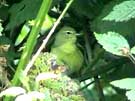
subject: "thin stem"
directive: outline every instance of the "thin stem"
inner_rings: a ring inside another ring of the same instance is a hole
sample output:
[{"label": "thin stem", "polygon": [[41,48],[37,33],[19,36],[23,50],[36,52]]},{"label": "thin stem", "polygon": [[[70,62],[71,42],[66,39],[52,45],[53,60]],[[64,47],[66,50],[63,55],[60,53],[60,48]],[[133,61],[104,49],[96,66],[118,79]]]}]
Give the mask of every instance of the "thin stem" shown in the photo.
[{"label": "thin stem", "polygon": [[111,61],[106,64],[104,64],[101,66],[94,67],[97,69],[93,70],[89,70],[87,71],[83,74],[82,75],[82,76],[77,79],[81,82],[91,78],[95,76],[100,75],[107,72],[108,71],[114,68],[115,67],[117,67],[117,70],[119,66],[120,68],[120,65],[124,63],[124,64],[130,61],[127,61],[127,59],[117,59],[112,61]]},{"label": "thin stem", "polygon": [[46,48],[46,45],[48,41],[54,32],[56,28],[65,14],[70,6],[74,0],[70,0],[67,4],[65,8],[62,13],[54,24],[54,25],[50,31],[47,36],[43,41],[43,42],[38,50],[35,55],[34,55],[29,63],[26,68],[24,72],[24,73],[26,76],[28,72],[34,63],[34,62],[39,55],[43,49],[45,46]]},{"label": "thin stem", "polygon": [[135,64],[135,58],[130,52],[129,56],[128,56],[131,61]]},{"label": "thin stem", "polygon": [[97,54],[96,56],[91,62],[88,67],[87,69],[86,67],[85,73],[89,71],[91,71],[91,70],[94,66],[101,58],[104,54],[104,50],[102,48]]},{"label": "thin stem", "polygon": [[105,101],[105,97],[103,93],[103,88],[102,88],[100,80],[98,76],[96,76],[94,77],[95,83],[95,85],[97,89],[99,97],[99,101]]},{"label": "thin stem", "polygon": [[85,30],[83,33],[84,33],[85,45],[88,56],[89,65],[91,63],[92,59],[92,53],[91,48],[89,42],[90,42],[88,38],[88,34]]},{"label": "thin stem", "polygon": [[82,87],[78,90],[81,91],[89,86],[95,82],[96,81],[93,81],[87,84],[83,87]]}]

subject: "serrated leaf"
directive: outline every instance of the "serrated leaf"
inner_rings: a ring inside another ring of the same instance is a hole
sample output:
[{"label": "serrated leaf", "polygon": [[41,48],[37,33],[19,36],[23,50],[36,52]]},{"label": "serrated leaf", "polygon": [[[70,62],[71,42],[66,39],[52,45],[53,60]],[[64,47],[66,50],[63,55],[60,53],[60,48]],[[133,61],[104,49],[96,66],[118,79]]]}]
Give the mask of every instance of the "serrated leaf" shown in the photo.
[{"label": "serrated leaf", "polygon": [[128,100],[133,101],[135,101],[135,90],[131,90],[126,92],[126,97],[127,95]]},{"label": "serrated leaf", "polygon": [[[102,33],[108,33],[106,32],[111,31],[116,32],[127,37],[131,36],[132,35],[134,36],[131,38],[134,38],[133,43],[135,42],[135,38],[134,34],[135,32],[134,28],[135,24],[135,19],[127,20],[129,21],[118,22],[114,21],[104,20],[103,19],[107,16],[112,12],[113,12],[113,8],[117,5],[121,4],[123,1],[126,1],[124,0],[112,0],[111,2],[106,5],[105,6],[104,8],[97,18],[95,18],[91,24],[91,28],[93,32]],[[123,8],[122,10],[124,11]]]},{"label": "serrated leaf", "polygon": [[131,53],[134,54],[135,54],[135,46],[131,48]]},{"label": "serrated leaf", "polygon": [[105,50],[113,54],[121,56],[125,56],[122,51],[123,47],[124,48],[130,49],[129,45],[127,41],[124,37],[119,34],[114,32],[110,32],[103,34],[99,34],[95,32],[94,31],[95,36],[98,41],[98,43],[102,45]]},{"label": "serrated leaf", "polygon": [[122,89],[131,90],[135,90],[135,79],[133,78],[124,78],[126,79],[116,80],[111,82],[111,84]]},{"label": "serrated leaf", "polygon": [[9,13],[11,14],[10,19],[10,21],[6,27],[7,30],[14,28],[16,26],[20,25],[20,24],[25,22],[26,21],[31,20],[35,18],[39,9],[40,5],[42,1],[43,0],[33,0],[35,1],[31,0],[23,0],[19,3],[15,4],[9,9]]},{"label": "serrated leaf", "polygon": [[120,3],[114,6],[112,10],[108,15],[103,18],[103,20],[107,20],[111,21],[115,20],[113,21],[120,22],[130,20],[131,18],[135,18],[135,1],[133,0],[126,0],[128,1],[123,1]]}]

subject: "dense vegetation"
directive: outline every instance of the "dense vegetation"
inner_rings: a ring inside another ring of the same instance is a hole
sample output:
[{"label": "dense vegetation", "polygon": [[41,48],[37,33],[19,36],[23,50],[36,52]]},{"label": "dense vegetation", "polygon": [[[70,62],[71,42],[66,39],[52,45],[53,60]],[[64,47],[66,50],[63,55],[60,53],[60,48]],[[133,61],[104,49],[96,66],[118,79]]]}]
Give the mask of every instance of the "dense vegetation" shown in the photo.
[{"label": "dense vegetation", "polygon": [[0,0],[0,100],[5,101],[21,101],[25,99],[27,101],[36,101],[37,99],[41,101],[135,101],[135,67],[135,27],[135,0]]}]

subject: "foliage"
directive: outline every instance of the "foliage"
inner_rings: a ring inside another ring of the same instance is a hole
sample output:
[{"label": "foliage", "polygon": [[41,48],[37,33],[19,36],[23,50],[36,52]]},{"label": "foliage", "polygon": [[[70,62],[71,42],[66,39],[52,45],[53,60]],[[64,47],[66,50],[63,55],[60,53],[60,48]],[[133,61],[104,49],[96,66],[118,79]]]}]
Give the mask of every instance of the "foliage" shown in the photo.
[{"label": "foliage", "polygon": [[36,20],[35,25],[32,29],[31,33],[30,34],[27,42],[21,57],[20,59],[20,63],[19,63],[15,74],[12,81],[12,85],[17,85],[19,82],[19,80],[17,76],[20,74],[21,70],[23,70],[23,68],[28,64],[26,64],[30,58],[31,53],[32,55],[32,50],[30,49],[33,49],[36,43],[34,42],[36,42],[36,38],[37,38],[39,32],[44,20],[44,15],[45,17],[49,9],[51,2],[52,1],[45,1],[47,2],[43,1],[38,14]]},{"label": "foliage", "polygon": [[28,26],[24,25],[22,28],[22,29],[17,39],[16,38],[15,46],[19,45],[27,35],[28,34],[30,30]]},{"label": "foliage", "polygon": [[0,22],[0,36],[2,36],[2,34],[1,34],[3,30],[2,24]]},{"label": "foliage", "polygon": [[[74,11],[71,11],[75,13],[75,14],[80,16],[81,17],[85,16],[89,18],[94,18],[97,14],[98,16],[98,14],[101,10],[102,7],[103,9],[103,2],[99,0],[98,1],[98,2],[93,1],[95,0],[87,0],[83,1],[79,0],[75,0],[72,5],[74,5],[70,8]],[[89,13],[92,12],[94,13]]]},{"label": "foliage", "polygon": [[[115,0],[108,5],[107,5],[99,17],[93,22],[93,26],[91,27],[95,26],[95,36],[98,41],[98,43],[102,45],[105,50],[113,54],[122,56],[126,56],[130,58],[133,63],[134,63],[135,59],[132,53],[134,54],[134,46],[130,51],[130,47],[129,44],[126,39],[122,36],[121,35],[129,36],[134,32],[129,32],[133,29],[128,29],[126,34],[125,35],[126,31],[124,31],[124,29],[119,28],[123,26],[123,28],[126,28],[125,27],[124,23],[127,22],[130,24],[132,23],[130,21],[135,19],[131,19],[134,18],[135,15],[133,11],[134,9],[134,1],[132,0],[125,1],[121,0],[119,0],[116,2]],[[116,80],[111,82],[111,84],[117,87],[119,87],[123,89],[127,89],[131,91],[127,91],[126,95],[130,101],[134,101],[135,100],[133,96],[134,92],[134,88],[131,84],[135,83],[134,82],[134,79],[128,78],[126,79]],[[99,24],[95,25],[97,21],[97,23]],[[118,24],[120,24],[121,23],[120,27]],[[117,29],[118,27],[118,31]],[[123,30],[124,32],[122,32]],[[116,5],[117,4],[119,5]],[[107,10],[108,9],[110,10]],[[103,28],[105,29],[102,29]],[[114,32],[111,32],[112,31]]]},{"label": "foliage", "polygon": [[[11,13],[10,17],[10,21],[7,26],[6,28],[7,30],[12,29],[16,26],[17,26],[25,22],[26,21],[31,20],[35,18],[40,6],[42,0],[35,0],[33,4],[32,1],[33,3],[33,0],[22,0],[20,3],[16,4],[14,4],[9,10],[10,15]],[[31,4],[32,3],[32,6]]]},{"label": "foliage", "polygon": [[131,53],[134,54],[135,54],[135,45],[133,48],[132,46]]},{"label": "foliage", "polygon": [[[18,87],[13,87],[9,88],[2,92],[1,92],[0,96],[8,95],[11,96],[18,96],[16,99],[16,100],[21,98],[25,99],[26,95],[27,95],[27,99],[34,99],[32,98],[38,99],[42,99],[51,101],[56,100],[62,100],[60,101],[66,100],[77,101],[77,100],[81,101],[85,101],[85,100],[80,92],[79,94],[78,88],[79,90],[79,85],[73,80],[69,77],[61,73],[64,71],[60,71],[62,67],[54,68],[56,69],[51,69],[51,64],[50,64],[52,59],[55,59],[55,55],[54,55],[50,53],[41,53],[40,55],[35,62],[34,69],[31,69],[27,77],[25,77],[25,80],[22,80],[22,82],[24,85],[26,88],[31,88],[28,90],[30,91],[26,93],[26,91],[24,88]],[[39,96],[37,96],[38,93]],[[25,86],[30,86],[28,87]],[[24,78],[20,78],[22,79]],[[35,95],[33,95],[34,93]],[[36,90],[38,91],[35,91]],[[43,97],[40,97],[41,96]]]},{"label": "foliage", "polygon": [[[135,101],[134,97],[135,91],[134,83],[135,73],[135,56],[135,34],[134,36],[135,17],[134,8],[135,0],[84,0],[86,1],[78,0],[53,0],[47,4],[47,0],[1,0],[0,3],[0,92],[0,100],[5,101],[13,101],[15,100],[20,101],[25,99],[30,101],[37,99],[41,101],[45,100],[50,101],[58,100],[63,101],[102,101]],[[33,59],[35,59],[34,64],[30,69],[29,65]],[[68,69],[72,69],[73,73],[69,75],[67,71]],[[42,42],[48,43],[42,46],[43,50],[40,47]],[[70,30],[64,29],[65,26],[69,26]],[[36,58],[35,54],[39,52],[39,56]],[[47,38],[49,34],[51,37]],[[75,50],[74,53],[70,51]],[[49,33],[55,33],[52,35]],[[72,36],[69,38],[66,36]],[[41,49],[42,52],[38,51]]]},{"label": "foliage", "polygon": [[127,1],[123,1],[119,4],[114,7],[113,8],[111,12],[106,16],[102,19],[104,20],[111,21],[115,20],[113,21],[120,22],[127,21],[133,18],[135,18],[135,13],[134,15],[135,11],[134,13],[135,6],[134,8],[135,2],[134,0],[129,0]]},{"label": "foliage", "polygon": [[[131,13],[128,9],[132,10],[131,11],[135,8],[126,6],[133,3],[132,2],[135,0],[127,0],[129,1],[123,0],[113,0],[113,1],[106,5],[103,10],[101,14],[93,21],[91,26],[92,30],[98,33],[107,33],[109,31],[115,32],[125,36],[127,37],[127,36],[129,37],[135,33],[134,30],[133,26],[135,25],[134,20],[135,19],[129,19],[132,18],[127,16],[130,15],[131,15],[132,11]],[[123,21],[121,18],[122,21],[117,20],[117,23],[115,20],[117,19],[111,20],[110,19],[115,15],[116,18],[119,19],[122,15],[121,13],[123,13],[120,11],[124,11],[123,15],[123,16],[124,16]],[[128,19],[125,22],[124,20],[123,22],[124,18]],[[122,6],[124,8],[120,9],[122,8],[118,6]],[[117,14],[120,14],[121,16],[117,16]],[[113,9],[117,8],[117,10],[116,11]],[[130,12],[129,14],[124,14],[126,13],[127,13]],[[124,15],[128,15],[125,17]],[[127,11],[124,10],[127,9]],[[114,12],[113,14],[111,13]],[[130,6],[132,6],[131,4]],[[106,21],[105,19],[106,17]],[[133,37],[134,39],[134,36]]]},{"label": "foliage", "polygon": [[[16,40],[15,45],[16,46],[20,44],[28,35],[30,31],[30,27],[28,26],[34,26],[35,24],[35,20],[31,20],[29,21],[24,25],[23,26],[19,35]],[[51,18],[49,15],[45,15],[47,16],[44,18],[43,26],[42,24],[41,31],[40,30],[41,34],[45,34],[43,33],[48,30],[49,28],[50,30],[50,28],[53,24],[55,20],[56,19]]]},{"label": "foliage", "polygon": [[113,32],[109,32],[105,34],[101,34],[95,33],[95,36],[98,41],[102,46],[103,44],[103,48],[107,51],[116,55],[124,56],[124,54],[122,50],[124,48],[128,49],[129,51],[130,48],[128,43],[126,39],[122,36],[117,33]]},{"label": "foliage", "polygon": [[135,86],[134,88],[135,79],[133,78],[124,78],[126,79],[116,80],[111,82],[111,84],[122,89],[126,89],[127,91],[126,90],[126,95],[130,101],[135,101],[135,99],[133,95],[135,94]]}]

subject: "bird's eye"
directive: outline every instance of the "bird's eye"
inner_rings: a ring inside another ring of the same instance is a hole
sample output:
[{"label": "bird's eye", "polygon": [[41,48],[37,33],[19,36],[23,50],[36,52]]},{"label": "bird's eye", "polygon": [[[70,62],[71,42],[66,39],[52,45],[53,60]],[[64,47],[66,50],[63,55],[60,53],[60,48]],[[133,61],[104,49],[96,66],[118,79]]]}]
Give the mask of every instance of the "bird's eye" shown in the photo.
[{"label": "bird's eye", "polygon": [[72,33],[70,31],[66,31],[66,35],[67,33],[68,35]]}]

